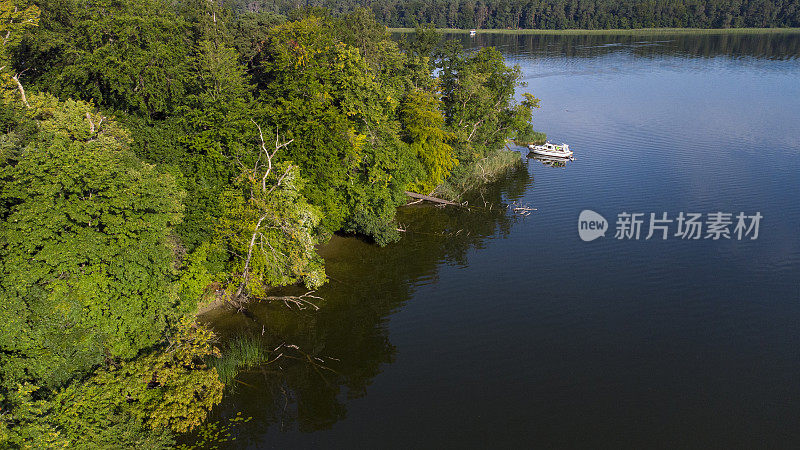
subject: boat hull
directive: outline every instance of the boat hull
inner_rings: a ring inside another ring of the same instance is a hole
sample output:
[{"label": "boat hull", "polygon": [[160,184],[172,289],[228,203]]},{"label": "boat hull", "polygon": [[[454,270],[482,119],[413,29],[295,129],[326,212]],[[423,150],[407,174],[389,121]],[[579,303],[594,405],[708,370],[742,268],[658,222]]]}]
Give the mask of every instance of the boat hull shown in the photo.
[{"label": "boat hull", "polygon": [[538,155],[566,159],[572,157],[573,153],[572,151],[562,152],[551,151],[539,149],[532,148],[529,152]]}]

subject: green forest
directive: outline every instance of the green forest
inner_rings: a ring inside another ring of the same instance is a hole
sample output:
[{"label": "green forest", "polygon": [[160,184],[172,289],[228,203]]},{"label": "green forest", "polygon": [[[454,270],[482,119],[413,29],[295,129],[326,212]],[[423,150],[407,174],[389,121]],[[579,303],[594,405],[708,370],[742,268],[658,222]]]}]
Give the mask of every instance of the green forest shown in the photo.
[{"label": "green forest", "polygon": [[286,14],[299,6],[315,6],[327,8],[337,13],[349,12],[358,7],[370,8],[378,20],[390,27],[414,27],[419,24],[433,24],[436,28],[537,29],[623,29],[646,28],[744,28],[800,27],[800,4],[795,0],[563,0],[382,0],[361,1],[357,0],[309,0],[302,2],[291,0],[233,0],[237,9],[248,11],[268,11],[280,14]]},{"label": "green forest", "polygon": [[468,190],[496,178],[520,160],[519,153],[503,149],[509,139],[525,140],[535,136],[530,122],[539,99],[519,91],[521,73],[491,47],[469,52],[426,28],[395,42],[367,8],[334,16],[320,8],[249,12],[200,0],[176,3],[157,0],[0,0],[0,393],[0,448],[170,448],[187,433],[202,430],[210,410],[219,403],[237,362],[218,373],[225,352],[212,331],[194,320],[199,309],[214,303],[242,310],[280,286],[301,285],[312,291],[328,280],[318,249],[337,232],[383,246],[398,240],[397,209],[408,201],[407,191],[458,200]]}]

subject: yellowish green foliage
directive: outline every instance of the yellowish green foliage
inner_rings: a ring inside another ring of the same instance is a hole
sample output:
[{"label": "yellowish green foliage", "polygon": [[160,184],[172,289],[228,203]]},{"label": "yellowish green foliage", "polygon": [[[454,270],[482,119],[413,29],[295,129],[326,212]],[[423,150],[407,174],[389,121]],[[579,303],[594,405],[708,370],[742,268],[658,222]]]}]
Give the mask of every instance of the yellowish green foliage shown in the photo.
[{"label": "yellowish green foliage", "polygon": [[58,448],[107,449],[126,448],[158,449],[171,447],[174,443],[173,434],[193,430],[203,423],[212,407],[220,402],[224,387],[215,369],[206,364],[208,357],[219,357],[219,352],[213,344],[216,336],[209,330],[184,318],[165,348],[130,361],[118,363],[97,371],[80,383],[74,383],[57,393],[49,400],[37,399],[39,389],[32,385],[19,385],[5,401],[14,408],[0,417],[0,446],[22,448]]},{"label": "yellowish green foliage", "polygon": [[408,189],[415,192],[426,194],[431,193],[447,177],[458,162],[455,157],[453,148],[445,142],[451,138],[451,134],[443,130],[444,117],[440,109],[441,101],[431,92],[416,90],[410,93],[406,101],[401,108],[401,119],[412,148],[422,165],[424,174],[409,184]]},{"label": "yellowish green foliage", "polygon": [[8,393],[8,398],[4,399],[6,405],[13,405],[13,410],[0,412],[0,448],[65,449],[69,448],[69,440],[60,433],[57,426],[42,419],[50,413],[52,406],[47,400],[33,399],[39,388],[30,384],[19,384],[16,389]]},{"label": "yellowish green foliage", "polygon": [[185,303],[196,305],[199,310],[216,299],[213,287],[215,281],[219,281],[217,277],[217,272],[224,272],[224,267],[217,261],[220,259],[219,248],[209,241],[198,247],[186,257],[178,283],[178,294]]},{"label": "yellowish green foliage", "polygon": [[55,397],[54,418],[71,440],[77,441],[91,434],[92,430],[107,426],[111,413],[121,409],[129,409],[151,429],[166,428],[176,432],[190,431],[201,424],[213,406],[221,400],[223,388],[215,369],[206,365],[205,359],[210,356],[219,356],[219,350],[211,343],[215,335],[208,329],[184,320],[165,350],[108,369],[100,370],[85,382],[71,385]]},{"label": "yellowish green foliage", "polygon": [[0,70],[5,70],[10,71],[11,50],[19,44],[26,30],[30,28],[38,25],[39,13],[39,8],[34,5],[29,6],[24,2],[17,0],[0,0]]},{"label": "yellowish green foliage", "polygon": [[0,0],[0,36],[2,39],[0,42],[0,69],[7,65],[11,57],[11,49],[17,46],[20,42],[26,29],[37,26],[40,12],[38,7],[19,0]]}]

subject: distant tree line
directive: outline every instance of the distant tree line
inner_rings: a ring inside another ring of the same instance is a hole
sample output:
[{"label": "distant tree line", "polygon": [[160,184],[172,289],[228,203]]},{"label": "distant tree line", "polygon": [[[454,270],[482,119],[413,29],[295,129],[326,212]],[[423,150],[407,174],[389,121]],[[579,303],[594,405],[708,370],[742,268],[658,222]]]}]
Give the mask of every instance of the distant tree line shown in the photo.
[{"label": "distant tree line", "polygon": [[439,28],[538,29],[595,29],[672,28],[713,28],[800,27],[800,2],[793,0],[528,0],[307,0],[232,0],[236,9],[251,11],[268,11],[281,14],[287,14],[299,7],[325,7],[335,13],[344,13],[359,7],[370,8],[379,21],[390,27],[413,27],[418,24],[432,24]]}]

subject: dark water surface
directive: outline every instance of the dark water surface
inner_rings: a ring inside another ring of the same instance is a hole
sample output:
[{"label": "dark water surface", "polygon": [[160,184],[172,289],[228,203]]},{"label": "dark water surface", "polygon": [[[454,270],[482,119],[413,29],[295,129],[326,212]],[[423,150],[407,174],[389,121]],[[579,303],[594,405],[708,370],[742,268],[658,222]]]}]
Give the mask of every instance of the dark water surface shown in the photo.
[{"label": "dark water surface", "polygon": [[[460,36],[469,46],[494,45],[523,70],[527,89],[543,100],[533,124],[556,142],[569,142],[577,158],[560,169],[531,159],[472,203],[528,203],[539,210],[524,219],[500,209],[466,211],[425,206],[402,209],[398,220],[409,230],[400,242],[382,249],[353,239],[336,238],[323,250],[332,281],[317,293],[326,299],[321,311],[290,311],[279,305],[254,305],[255,321],[224,311],[207,318],[227,338],[251,332],[271,344],[293,343],[304,353],[240,375],[214,416],[225,419],[239,412],[254,419],[236,428],[232,448],[587,447],[799,447],[800,443],[800,63],[800,34],[717,36]],[[648,213],[725,212],[763,215],[758,240],[643,240],[618,240],[613,237],[618,212]],[[610,220],[611,231],[594,242],[582,242],[577,235],[577,218],[582,209],[593,209]],[[305,353],[321,357],[316,366],[303,360]]]}]

